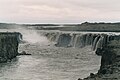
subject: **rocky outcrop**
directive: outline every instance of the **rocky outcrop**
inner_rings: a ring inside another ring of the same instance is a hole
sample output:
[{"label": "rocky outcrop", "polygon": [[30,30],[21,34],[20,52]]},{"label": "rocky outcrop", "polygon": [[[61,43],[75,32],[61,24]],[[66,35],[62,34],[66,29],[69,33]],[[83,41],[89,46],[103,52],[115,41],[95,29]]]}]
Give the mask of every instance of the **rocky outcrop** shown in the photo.
[{"label": "rocky outcrop", "polygon": [[0,33],[0,63],[3,62],[7,62],[7,61],[12,59],[16,57],[18,54],[18,47],[20,40],[20,38],[21,34],[16,32],[12,33],[8,32],[4,33]]},{"label": "rocky outcrop", "polygon": [[120,80],[120,40],[114,40],[112,41],[111,41],[101,49],[102,50],[98,49],[96,50],[96,54],[101,55],[102,56],[101,61],[101,65],[99,70],[97,74],[95,74],[91,73],[89,77],[82,79],[77,79],[80,80]]},{"label": "rocky outcrop", "polygon": [[33,55],[28,53],[27,53],[24,51],[23,51],[17,55]]}]

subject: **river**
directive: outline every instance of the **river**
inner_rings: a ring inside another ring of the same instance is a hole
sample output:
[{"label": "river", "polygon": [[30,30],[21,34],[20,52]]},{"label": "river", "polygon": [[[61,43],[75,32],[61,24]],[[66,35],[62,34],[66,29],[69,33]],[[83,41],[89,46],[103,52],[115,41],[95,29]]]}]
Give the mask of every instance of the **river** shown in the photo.
[{"label": "river", "polygon": [[28,42],[26,42],[19,45],[19,52],[24,51],[33,55],[24,55],[18,56],[10,62],[0,64],[0,80],[77,80],[78,78],[82,78],[86,77],[91,73],[95,73],[99,70],[100,64],[100,56],[95,55],[95,52],[91,50],[90,46],[87,46],[83,48],[73,48],[55,47],[53,43],[48,41],[47,38],[35,33],[35,31],[26,32],[22,31],[20,32],[23,33],[23,39]]}]

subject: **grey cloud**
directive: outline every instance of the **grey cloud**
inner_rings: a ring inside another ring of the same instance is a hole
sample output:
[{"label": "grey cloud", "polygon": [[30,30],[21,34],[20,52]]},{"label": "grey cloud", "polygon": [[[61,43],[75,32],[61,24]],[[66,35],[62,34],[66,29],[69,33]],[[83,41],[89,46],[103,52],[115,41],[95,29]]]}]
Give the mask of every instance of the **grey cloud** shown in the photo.
[{"label": "grey cloud", "polygon": [[47,22],[45,23],[50,22],[73,22],[90,21],[109,21],[120,20],[120,4],[119,6],[120,1],[118,0],[1,0],[0,3],[0,18],[5,21],[20,22]]}]

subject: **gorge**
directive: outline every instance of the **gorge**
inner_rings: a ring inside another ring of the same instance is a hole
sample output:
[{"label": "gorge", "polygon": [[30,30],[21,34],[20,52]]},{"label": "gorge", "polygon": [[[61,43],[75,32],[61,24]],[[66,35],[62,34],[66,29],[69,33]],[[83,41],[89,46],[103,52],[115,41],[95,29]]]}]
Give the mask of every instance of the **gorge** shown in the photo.
[{"label": "gorge", "polygon": [[[119,33],[107,32],[72,32],[66,31],[68,32],[63,31],[35,30],[16,30],[16,31],[21,33],[22,35],[17,36],[17,42],[22,41],[19,45],[17,50],[20,52],[24,51],[29,54],[31,54],[30,56],[26,56],[22,55],[17,57],[18,61],[8,63],[13,66],[9,66],[7,62],[7,64],[4,65],[11,68],[11,70],[7,69],[5,68],[7,67],[0,67],[1,74],[4,74],[4,76],[1,76],[0,79],[4,80],[7,79],[11,79],[15,80],[20,79],[31,80],[35,80],[39,79],[46,80],[50,79],[55,80],[76,80],[79,78],[85,78],[85,80],[91,80],[91,79],[95,80],[97,77],[98,79],[102,78],[97,76],[104,76],[105,74],[114,72],[111,66],[109,72],[104,65],[107,65],[107,69],[109,67],[108,64],[110,65],[114,63],[115,63],[116,60],[113,53],[109,54],[108,55],[107,50],[109,51],[109,47],[105,47],[112,45],[108,43],[110,43],[116,41],[115,45],[116,44],[120,44],[116,42],[120,40],[120,38]],[[105,80],[106,79],[110,80],[110,78],[105,76]],[[111,64],[111,59],[115,60]],[[6,72],[2,71],[2,70],[6,69]],[[102,56],[102,61],[100,57],[100,56]],[[92,74],[89,76],[90,72]],[[23,36],[23,39],[20,38]],[[37,77],[32,77],[32,76],[36,76]],[[111,50],[114,48],[110,48]],[[105,53],[104,55],[101,53]],[[117,59],[119,58],[117,55]],[[11,71],[12,69],[12,73],[11,75]],[[9,42],[12,41],[11,39]],[[119,49],[118,46],[117,49]],[[25,71],[26,73],[23,72]]]}]

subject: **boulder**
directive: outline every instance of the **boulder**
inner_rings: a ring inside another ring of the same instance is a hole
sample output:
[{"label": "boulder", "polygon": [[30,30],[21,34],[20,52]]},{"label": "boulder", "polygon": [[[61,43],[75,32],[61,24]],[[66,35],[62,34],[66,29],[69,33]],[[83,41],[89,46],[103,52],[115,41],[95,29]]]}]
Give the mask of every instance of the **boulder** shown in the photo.
[{"label": "boulder", "polygon": [[29,54],[24,51],[23,50],[20,54],[19,52],[19,55],[32,55],[30,54]]}]

